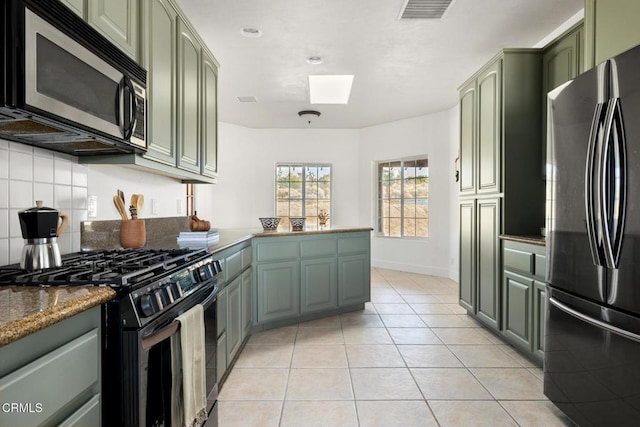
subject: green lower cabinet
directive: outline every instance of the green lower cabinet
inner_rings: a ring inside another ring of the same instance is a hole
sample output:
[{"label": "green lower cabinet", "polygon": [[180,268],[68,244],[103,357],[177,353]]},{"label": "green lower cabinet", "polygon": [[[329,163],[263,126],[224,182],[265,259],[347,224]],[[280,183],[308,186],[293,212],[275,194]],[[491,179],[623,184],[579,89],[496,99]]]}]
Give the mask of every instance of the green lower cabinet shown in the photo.
[{"label": "green lower cabinet", "polygon": [[544,356],[545,319],[546,313],[546,286],[544,282],[534,281],[533,313],[534,317],[533,324],[534,328],[533,347],[533,351],[536,357],[542,360]]},{"label": "green lower cabinet", "polygon": [[217,339],[216,364],[216,370],[217,382],[220,383],[221,378],[225,373],[227,369],[227,340],[226,333],[224,333]]},{"label": "green lower cabinet", "polygon": [[233,359],[240,348],[242,343],[243,335],[242,310],[242,280],[240,276],[226,287],[227,295],[227,323],[226,327],[227,343],[227,363],[229,364]]},{"label": "green lower cabinet", "polygon": [[342,256],[338,258],[338,283],[339,295],[338,302],[340,306],[345,306],[353,304],[359,304],[370,300],[370,254],[362,255]]},{"label": "green lower cabinet", "polygon": [[476,200],[467,200],[460,203],[459,209],[460,235],[459,290],[459,303],[471,313],[475,313],[475,304],[476,300],[475,296],[476,266],[476,204]]},{"label": "green lower cabinet", "polygon": [[335,257],[312,259],[304,259],[300,261],[301,277],[301,303],[300,312],[303,314],[324,310],[336,309],[338,305],[337,261]]},{"label": "green lower cabinet", "polygon": [[300,310],[299,297],[299,261],[287,261],[277,263],[259,264],[256,266],[257,284],[257,322],[259,323],[282,319],[299,315]]},{"label": "green lower cabinet", "polygon": [[534,286],[534,281],[524,276],[505,271],[503,278],[503,296],[504,326],[503,333],[512,343],[529,352],[531,351],[533,333],[531,317],[532,297]]},{"label": "green lower cabinet", "polygon": [[495,198],[477,200],[477,265],[477,310],[476,314],[482,322],[499,331],[500,323],[500,256],[501,258],[499,237],[500,231],[500,198]]},{"label": "green lower cabinet", "polygon": [[241,280],[242,280],[242,316],[243,334],[243,338],[249,334],[252,326],[253,321],[252,310],[253,305],[252,290],[252,274],[251,267],[243,272]]}]

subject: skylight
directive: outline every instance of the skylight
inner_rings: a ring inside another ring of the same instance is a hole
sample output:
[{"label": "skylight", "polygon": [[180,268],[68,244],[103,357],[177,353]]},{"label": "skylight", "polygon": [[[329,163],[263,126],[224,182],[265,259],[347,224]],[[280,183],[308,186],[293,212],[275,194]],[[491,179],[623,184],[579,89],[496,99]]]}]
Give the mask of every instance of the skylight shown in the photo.
[{"label": "skylight", "polygon": [[347,104],[349,100],[352,85],[354,77],[353,75],[310,75],[309,78],[310,104]]}]

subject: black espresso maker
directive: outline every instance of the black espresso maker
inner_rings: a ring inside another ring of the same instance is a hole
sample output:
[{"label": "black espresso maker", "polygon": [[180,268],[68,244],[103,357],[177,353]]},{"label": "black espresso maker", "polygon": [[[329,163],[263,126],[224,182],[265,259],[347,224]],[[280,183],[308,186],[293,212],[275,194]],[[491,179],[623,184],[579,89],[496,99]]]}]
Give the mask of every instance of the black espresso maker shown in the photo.
[{"label": "black espresso maker", "polygon": [[36,201],[36,207],[28,209],[18,212],[21,229],[25,244],[23,248],[20,264],[21,268],[30,271],[59,267],[62,265],[60,252],[57,241],[57,237],[63,232],[68,223],[68,217],[65,213],[60,213],[55,209],[42,206],[42,201]]}]

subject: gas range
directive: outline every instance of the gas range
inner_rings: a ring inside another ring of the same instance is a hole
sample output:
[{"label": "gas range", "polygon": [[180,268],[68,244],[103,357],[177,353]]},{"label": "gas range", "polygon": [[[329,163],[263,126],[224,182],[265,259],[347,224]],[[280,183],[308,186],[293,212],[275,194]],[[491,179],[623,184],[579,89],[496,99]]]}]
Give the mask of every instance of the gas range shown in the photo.
[{"label": "gas range", "polygon": [[37,286],[108,286],[116,290],[121,327],[139,327],[149,322],[160,313],[180,302],[187,296],[204,286],[210,286],[213,278],[221,271],[220,264],[207,254],[206,249],[144,249],[103,250],[79,252],[63,256],[61,267],[30,272],[23,270],[16,264],[0,267],[0,285]]}]

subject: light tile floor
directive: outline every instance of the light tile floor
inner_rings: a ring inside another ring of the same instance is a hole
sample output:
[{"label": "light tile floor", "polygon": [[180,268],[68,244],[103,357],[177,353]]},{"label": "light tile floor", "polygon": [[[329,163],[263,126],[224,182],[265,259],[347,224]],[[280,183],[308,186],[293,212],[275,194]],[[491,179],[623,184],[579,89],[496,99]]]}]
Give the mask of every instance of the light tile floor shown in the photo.
[{"label": "light tile floor", "polygon": [[257,333],[251,337],[221,390],[219,401],[219,423],[221,427],[283,426],[304,427],[321,426],[325,427],[374,426],[388,427],[441,426],[571,426],[571,422],[543,395],[542,370],[467,315],[457,303],[457,283],[443,278],[374,268],[372,272],[371,302],[361,311]]}]

